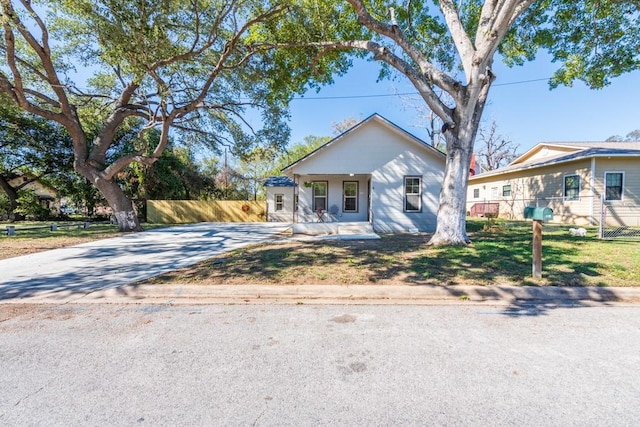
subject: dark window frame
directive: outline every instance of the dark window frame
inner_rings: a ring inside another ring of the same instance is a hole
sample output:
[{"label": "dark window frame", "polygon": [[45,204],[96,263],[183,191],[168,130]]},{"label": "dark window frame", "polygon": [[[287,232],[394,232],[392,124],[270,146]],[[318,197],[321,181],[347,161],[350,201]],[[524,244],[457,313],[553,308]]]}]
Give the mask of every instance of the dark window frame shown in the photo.
[{"label": "dark window frame", "polygon": [[[615,201],[622,201],[624,197],[625,172],[621,171],[606,171],[604,177],[604,187],[605,201],[608,202]],[[620,185],[612,186],[608,186],[608,179],[607,179],[609,175],[620,175]],[[616,192],[618,197],[614,198],[610,197],[611,192],[610,189],[618,188],[620,189]]]},{"label": "dark window frame", "polygon": [[[564,200],[569,201],[580,201],[581,184],[581,180],[580,175],[576,174],[568,174],[564,175],[563,182],[563,196]],[[567,180],[571,178],[576,178],[577,188],[573,186],[567,186]],[[575,194],[570,194],[570,191],[575,192]]]}]

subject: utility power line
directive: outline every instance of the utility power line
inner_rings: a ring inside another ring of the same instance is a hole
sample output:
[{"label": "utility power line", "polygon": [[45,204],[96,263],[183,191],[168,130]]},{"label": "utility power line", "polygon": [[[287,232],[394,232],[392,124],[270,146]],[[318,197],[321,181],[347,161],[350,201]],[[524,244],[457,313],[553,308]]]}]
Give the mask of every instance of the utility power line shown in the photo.
[{"label": "utility power line", "polygon": [[[291,100],[321,100],[344,99],[359,99],[368,98],[391,97],[404,96],[419,95],[419,92],[403,92],[405,93],[381,94],[359,95],[345,95],[329,96],[307,97],[295,97]],[[544,81],[548,81],[550,78],[538,78],[540,79],[535,79],[501,83],[493,84],[492,87],[506,86],[513,85],[530,83]]]}]

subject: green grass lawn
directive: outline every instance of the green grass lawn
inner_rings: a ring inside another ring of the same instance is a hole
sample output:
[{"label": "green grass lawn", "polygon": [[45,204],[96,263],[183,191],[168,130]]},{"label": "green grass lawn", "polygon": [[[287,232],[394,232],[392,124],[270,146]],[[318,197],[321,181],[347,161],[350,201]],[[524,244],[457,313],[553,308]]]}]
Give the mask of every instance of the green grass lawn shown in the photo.
[{"label": "green grass lawn", "polygon": [[[284,240],[280,243],[257,245],[222,255],[189,268],[153,279],[150,283],[245,284],[350,284],[379,284],[496,285],[605,286],[640,286],[640,240],[598,240],[596,228],[588,228],[587,238],[573,237],[568,231],[570,226],[545,224],[543,230],[543,278],[537,281],[531,277],[532,239],[531,223],[477,220],[469,220],[467,226],[472,245],[464,247],[430,247],[426,245],[429,234],[401,234],[385,235],[379,240],[345,241],[338,240],[304,241]],[[2,233],[0,237],[0,259],[121,235],[116,226],[108,224],[92,224],[87,230],[79,227],[60,228],[55,233],[45,229],[20,231],[35,223],[16,223],[17,235],[9,237]],[[169,226],[154,224],[143,224],[146,229]],[[4,232],[7,223],[0,223],[0,232]]]},{"label": "green grass lawn", "polygon": [[530,222],[496,222],[492,228],[486,220],[469,220],[468,231],[473,243],[465,247],[430,247],[426,245],[429,236],[424,234],[407,234],[385,235],[380,240],[350,241],[329,240],[272,244],[249,247],[152,280],[151,284],[172,282],[208,284],[381,284],[496,285],[603,286],[640,286],[640,241],[598,240],[596,228],[590,228],[586,238],[572,237],[568,231],[569,226],[545,224],[543,232],[543,279],[532,279],[532,234]]}]

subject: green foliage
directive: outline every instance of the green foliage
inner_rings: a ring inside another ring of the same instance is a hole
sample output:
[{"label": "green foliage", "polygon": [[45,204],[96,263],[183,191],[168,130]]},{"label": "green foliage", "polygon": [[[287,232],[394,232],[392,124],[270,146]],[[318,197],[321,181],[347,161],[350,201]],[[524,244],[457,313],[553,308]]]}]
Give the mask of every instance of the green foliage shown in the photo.
[{"label": "green foliage", "polygon": [[15,210],[15,212],[22,215],[31,220],[45,220],[49,218],[51,214],[50,210],[44,206],[42,204],[34,190],[20,190],[18,193],[18,206]]},{"label": "green foliage", "polygon": [[72,163],[73,157],[71,139],[63,127],[56,124],[20,110],[16,104],[5,95],[0,93],[0,173],[6,177],[17,172],[28,173],[38,176],[54,174],[65,174],[72,170]]},{"label": "green foliage", "polygon": [[118,179],[128,195],[135,199],[178,200],[186,200],[206,198],[207,193],[213,185],[213,179],[206,176],[200,171],[198,166],[195,162],[192,152],[187,147],[176,147],[170,145],[155,163],[149,166],[133,164],[119,175]]},{"label": "green foliage", "polygon": [[9,215],[11,212],[11,204],[6,194],[0,193],[0,220],[4,219],[9,217]]},{"label": "green foliage", "polygon": [[610,137],[605,141],[618,142],[636,142],[640,141],[640,129],[636,129],[636,130],[630,132],[625,136],[615,135]]},{"label": "green foliage", "polygon": [[551,80],[551,88],[562,84],[570,87],[575,80],[580,80],[593,88],[600,88],[610,83],[611,79],[625,73],[636,70],[640,67],[640,3],[636,1],[596,0],[547,0],[537,2],[530,8],[514,27],[514,33],[520,36],[519,51],[510,43],[512,57],[532,59],[537,48],[547,49],[560,66]]}]

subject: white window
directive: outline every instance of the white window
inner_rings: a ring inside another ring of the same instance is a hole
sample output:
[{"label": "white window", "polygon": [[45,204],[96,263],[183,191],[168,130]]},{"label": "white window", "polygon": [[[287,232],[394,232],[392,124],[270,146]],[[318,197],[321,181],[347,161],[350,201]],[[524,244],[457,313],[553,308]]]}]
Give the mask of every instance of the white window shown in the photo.
[{"label": "white window", "polygon": [[581,185],[580,180],[580,176],[576,174],[570,175],[564,175],[564,186],[563,195],[565,200],[580,200],[580,187]]},{"label": "white window", "polygon": [[405,177],[404,194],[404,208],[405,212],[421,212],[421,187],[422,177]]},{"label": "white window", "polygon": [[480,190],[481,189],[477,188],[473,190],[473,197],[474,199],[478,199],[480,196]]},{"label": "white window", "polygon": [[343,212],[358,212],[358,181],[344,181],[343,184]]},{"label": "white window", "polygon": [[275,211],[283,211],[284,201],[284,195],[282,194],[275,194]]},{"label": "white window", "polygon": [[624,191],[624,172],[605,172],[605,201],[618,201],[622,200]]},{"label": "white window", "polygon": [[504,185],[502,188],[502,196],[505,197],[511,197],[511,186],[509,183],[508,185]]},{"label": "white window", "polygon": [[497,200],[498,198],[498,187],[492,187],[491,190],[491,199],[489,200]]},{"label": "white window", "polygon": [[328,181],[314,181],[312,185],[313,209],[315,211],[325,211],[327,208]]}]

